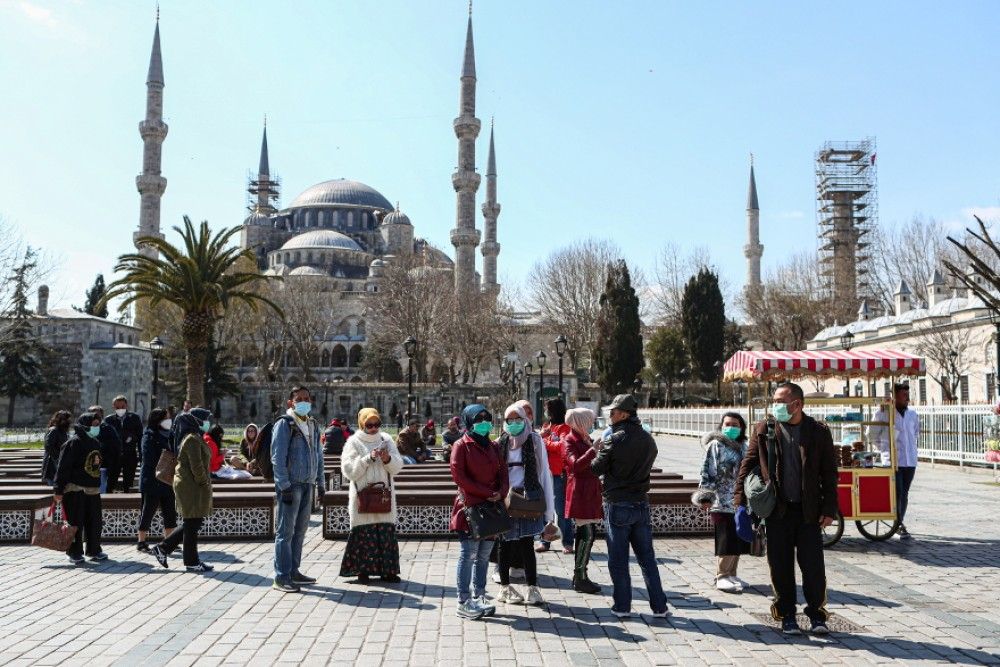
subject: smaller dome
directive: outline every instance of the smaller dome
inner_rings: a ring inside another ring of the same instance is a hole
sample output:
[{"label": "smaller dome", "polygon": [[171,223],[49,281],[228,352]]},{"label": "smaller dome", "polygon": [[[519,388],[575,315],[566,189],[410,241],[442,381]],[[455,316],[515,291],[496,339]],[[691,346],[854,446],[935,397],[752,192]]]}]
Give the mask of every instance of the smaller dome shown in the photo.
[{"label": "smaller dome", "polygon": [[244,225],[269,226],[272,224],[271,218],[267,215],[259,211],[255,210],[244,220]]},{"label": "smaller dome", "polygon": [[403,213],[400,209],[398,202],[394,210],[384,217],[382,224],[389,225],[395,224],[404,225],[411,225],[411,222],[407,215]]},{"label": "smaller dome", "polygon": [[948,316],[966,307],[967,303],[966,299],[958,297],[944,300],[934,305],[928,311],[929,316],[936,317]]},{"label": "smaller dome", "polygon": [[357,242],[342,233],[327,229],[321,229],[301,233],[288,240],[281,248],[282,250],[312,248],[337,248],[356,251],[363,251]]},{"label": "smaller dome", "polygon": [[292,270],[287,274],[290,276],[309,276],[324,277],[328,275],[320,270],[310,266],[301,266]]}]

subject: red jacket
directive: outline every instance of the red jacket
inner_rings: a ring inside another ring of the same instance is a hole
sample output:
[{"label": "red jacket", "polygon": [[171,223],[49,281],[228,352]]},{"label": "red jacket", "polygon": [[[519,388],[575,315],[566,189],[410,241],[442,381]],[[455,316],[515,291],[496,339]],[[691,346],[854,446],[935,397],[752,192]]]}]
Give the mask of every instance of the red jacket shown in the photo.
[{"label": "red jacket", "polygon": [[591,447],[576,433],[571,431],[564,439],[564,464],[567,477],[565,509],[565,517],[576,519],[603,519],[602,502],[602,487],[600,479],[591,471],[591,463],[597,452]]},{"label": "red jacket", "polygon": [[[489,447],[482,446],[466,434],[453,445],[450,458],[450,468],[452,477],[459,489],[453,504],[450,525],[452,531],[470,531],[463,509],[466,505],[470,507],[484,502],[496,492],[504,499],[508,491],[508,478],[506,465],[502,464],[500,451],[498,445],[491,441]],[[462,500],[464,494],[464,505]]]},{"label": "red jacket", "polygon": [[563,474],[564,464],[564,441],[571,432],[571,428],[565,424],[553,424],[550,429],[548,435],[544,438],[544,442],[548,455],[548,463],[551,474],[557,476]]},{"label": "red jacket", "polygon": [[210,464],[210,472],[213,473],[217,472],[225,462],[225,460],[221,452],[219,447],[212,437],[208,433],[204,433],[203,438],[209,448],[211,453]]}]

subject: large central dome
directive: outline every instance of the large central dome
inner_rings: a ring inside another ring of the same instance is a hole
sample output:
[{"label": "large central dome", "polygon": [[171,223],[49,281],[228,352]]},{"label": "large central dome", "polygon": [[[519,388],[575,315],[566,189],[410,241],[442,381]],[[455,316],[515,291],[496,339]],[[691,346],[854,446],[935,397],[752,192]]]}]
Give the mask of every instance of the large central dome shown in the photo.
[{"label": "large central dome", "polygon": [[373,188],[360,182],[346,179],[335,179],[316,184],[305,190],[292,202],[289,208],[334,205],[343,205],[382,209],[388,211],[393,209],[392,205],[383,195]]}]

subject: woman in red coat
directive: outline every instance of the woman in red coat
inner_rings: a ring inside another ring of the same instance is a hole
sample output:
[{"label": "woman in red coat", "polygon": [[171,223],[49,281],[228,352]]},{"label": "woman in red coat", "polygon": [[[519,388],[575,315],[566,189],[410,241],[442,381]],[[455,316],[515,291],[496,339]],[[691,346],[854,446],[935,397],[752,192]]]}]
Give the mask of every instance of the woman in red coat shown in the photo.
[{"label": "woman in red coat", "polygon": [[596,526],[603,519],[602,502],[602,487],[600,479],[591,472],[591,463],[598,452],[593,447],[589,432],[594,425],[595,415],[591,410],[584,408],[575,408],[566,412],[565,422],[570,428],[570,432],[564,439],[564,470],[567,476],[566,491],[565,516],[574,520],[576,527],[574,546],[575,564],[572,585],[575,591],[583,593],[600,593],[601,587],[589,579],[587,571],[591,551],[596,535]]},{"label": "woman in red coat", "polygon": [[457,567],[457,588],[458,606],[456,612],[460,618],[477,619],[495,613],[495,607],[487,602],[485,591],[489,558],[494,543],[492,539],[477,540],[473,537],[463,509],[489,501],[498,501],[506,496],[508,483],[507,468],[502,462],[498,445],[489,438],[492,427],[492,416],[483,404],[473,404],[463,409],[462,418],[467,431],[452,447],[450,459],[450,472],[458,488],[451,515],[450,528],[458,533],[460,544],[460,556]]}]

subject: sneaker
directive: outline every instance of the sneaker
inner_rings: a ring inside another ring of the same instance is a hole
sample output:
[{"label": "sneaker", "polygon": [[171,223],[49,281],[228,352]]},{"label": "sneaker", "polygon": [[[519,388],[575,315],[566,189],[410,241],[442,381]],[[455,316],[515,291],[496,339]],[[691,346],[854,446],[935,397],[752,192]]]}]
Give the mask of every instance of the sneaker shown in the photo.
[{"label": "sneaker", "polygon": [[716,588],[722,592],[733,593],[738,593],[742,591],[742,587],[734,577],[719,577],[716,582]]},{"label": "sneaker", "polygon": [[669,610],[665,609],[665,610],[658,612],[652,612],[652,616],[655,618],[669,618],[670,614]]},{"label": "sneaker", "polygon": [[488,600],[485,594],[478,597],[473,598],[472,601],[475,605],[484,611],[484,616],[489,617],[495,615],[496,609],[495,605],[491,604]]},{"label": "sneaker", "polygon": [[499,594],[496,599],[499,602],[510,604],[524,604],[524,597],[515,589],[511,586],[507,586],[502,586]]},{"label": "sneaker", "polygon": [[739,584],[742,588],[746,588],[750,586],[746,581],[738,577],[731,577],[732,580]]},{"label": "sneaker", "polygon": [[136,550],[143,553],[149,553],[150,549],[148,543],[144,541],[141,541],[136,543]]},{"label": "sneaker", "polygon": [[94,555],[88,557],[93,562],[101,562],[105,561],[109,559],[108,555],[102,551]]},{"label": "sneaker", "polygon": [[897,534],[901,540],[908,540],[912,539],[912,535],[911,535],[903,524],[900,524]]},{"label": "sneaker", "polygon": [[168,568],[167,554],[163,550],[159,545],[155,545],[150,548],[150,552],[156,559],[163,568]]},{"label": "sneaker", "polygon": [[485,615],[485,611],[476,604],[474,600],[470,598],[470,599],[457,605],[456,610],[456,615],[461,618],[476,620],[480,619]]},{"label": "sneaker", "polygon": [[280,591],[286,593],[296,593],[300,591],[299,587],[290,582],[280,581],[282,580],[275,579],[272,584],[272,589]]},{"label": "sneaker", "polygon": [[625,618],[632,618],[632,611],[619,611],[613,608],[611,609],[612,613],[617,617],[622,619]]},{"label": "sneaker", "polygon": [[528,586],[528,594],[524,604],[540,606],[544,604],[544,600],[537,586]]},{"label": "sneaker", "polygon": [[203,562],[199,562],[197,565],[191,566],[186,566],[186,571],[194,573],[202,573],[214,571],[214,567]]},{"label": "sneaker", "polygon": [[597,594],[601,592],[601,587],[597,584],[585,577],[581,578],[575,576],[572,583],[573,591],[586,594]]},{"label": "sneaker", "polygon": [[830,631],[825,621],[816,619],[811,620],[810,633],[816,635],[828,635]]},{"label": "sneaker", "polygon": [[308,576],[301,573],[293,573],[291,576],[291,582],[294,584],[315,584],[317,581],[317,579]]},{"label": "sneaker", "polygon": [[70,555],[68,557],[71,563],[78,565],[85,563],[85,558],[81,555]]},{"label": "sneaker", "polygon": [[782,624],[782,633],[789,635],[801,635],[802,633],[800,628],[794,615],[783,617]]}]

